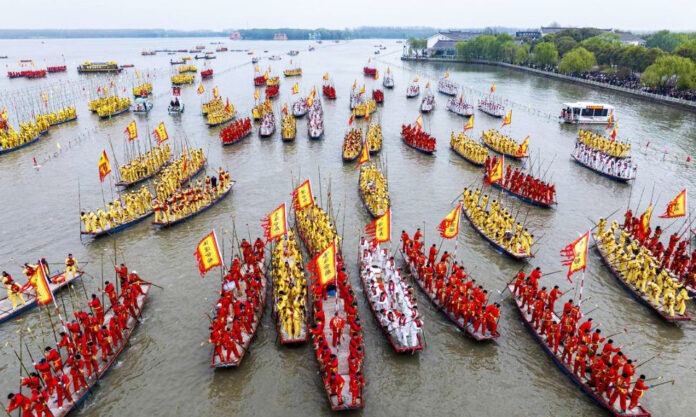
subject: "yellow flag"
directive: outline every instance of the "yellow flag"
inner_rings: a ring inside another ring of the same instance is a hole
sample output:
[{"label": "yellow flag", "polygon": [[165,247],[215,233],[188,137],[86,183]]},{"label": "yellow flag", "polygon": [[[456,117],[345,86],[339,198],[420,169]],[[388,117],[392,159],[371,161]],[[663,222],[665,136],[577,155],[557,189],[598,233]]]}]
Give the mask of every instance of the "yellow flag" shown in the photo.
[{"label": "yellow flag", "polygon": [[259,90],[257,89],[255,89],[254,94],[254,99],[257,100],[258,100],[259,96]]},{"label": "yellow flag", "polygon": [[512,109],[508,111],[504,117],[501,128],[502,127],[503,127],[511,124],[512,116]]},{"label": "yellow flag", "polygon": [[668,203],[665,213],[659,216],[661,218],[671,218],[682,217],[686,215],[687,211],[687,200],[686,189],[683,189],[675,198]]},{"label": "yellow flag", "polygon": [[464,131],[466,132],[466,131],[474,128],[474,115],[473,115],[471,116],[470,116],[467,123],[464,127]]},{"label": "yellow flag", "polygon": [[169,137],[165,127],[164,122],[161,122],[157,127],[153,133],[155,134],[158,143],[161,143],[167,140]]},{"label": "yellow flag", "polygon": [[497,160],[495,166],[493,166],[488,174],[488,180],[491,184],[499,182],[503,177],[503,173],[504,157]]},{"label": "yellow flag", "polygon": [[357,81],[355,79],[352,87],[353,91],[354,90],[356,89],[357,83],[356,85]]},{"label": "yellow flag", "polygon": [[361,87],[360,91],[359,89],[359,94],[364,94],[365,92],[365,87],[364,83]]},{"label": "yellow flag", "polygon": [[458,233],[459,229],[460,218],[461,208],[461,203],[459,203],[442,221],[438,227],[441,237],[449,239],[456,237]]},{"label": "yellow flag", "polygon": [[138,137],[136,122],[135,120],[132,120],[127,126],[124,132],[128,134],[128,140],[131,141]]},{"label": "yellow flag", "polygon": [[564,266],[568,266],[569,267],[567,275],[567,279],[572,283],[571,277],[575,272],[585,269],[587,264],[587,252],[589,244],[589,231],[571,243],[562,250],[561,251],[561,255],[566,258],[560,263]]},{"label": "yellow flag", "polygon": [[422,115],[419,115],[415,121],[416,126],[417,126],[419,131],[422,130],[422,126],[423,120]]},{"label": "yellow flag", "polygon": [[309,180],[305,180],[302,184],[295,189],[292,194],[293,200],[293,207],[295,210],[299,210],[314,204],[313,194],[312,193],[311,184]]},{"label": "yellow flag", "polygon": [[100,181],[103,182],[104,178],[111,172],[111,169],[109,161],[106,153],[104,149],[99,160],[98,165]]},{"label": "yellow flag", "polygon": [[329,79],[329,75],[328,72],[323,75],[323,80],[327,80]]},{"label": "yellow flag", "polygon": [[318,280],[321,285],[325,285],[330,282],[335,280],[337,276],[336,265],[336,244],[334,240],[326,249],[321,252],[312,260],[317,276]]},{"label": "yellow flag", "polygon": [[197,91],[197,92],[199,95],[204,93],[204,91],[205,91],[202,83],[200,83],[198,88]]},{"label": "yellow flag", "polygon": [[194,254],[198,261],[198,268],[202,278],[211,268],[218,266],[223,266],[222,257],[218,245],[215,231],[213,231],[207,235],[200,241]]},{"label": "yellow flag", "polygon": [[391,240],[391,209],[389,208],[384,214],[366,226],[366,232],[375,242],[380,243],[387,242]]},{"label": "yellow flag", "polygon": [[262,220],[262,225],[264,229],[264,236],[266,237],[266,241],[271,241],[283,236],[287,233],[286,208],[286,204],[283,203]]},{"label": "yellow flag", "polygon": [[220,95],[219,94],[218,88],[219,87],[215,86],[212,91],[213,93],[213,97],[216,98]]},{"label": "yellow flag", "polygon": [[295,94],[299,93],[299,84],[297,83],[295,83],[292,88],[292,94]]},{"label": "yellow flag", "polygon": [[36,297],[38,305],[46,305],[54,301],[54,297],[49,284],[43,265],[39,264],[33,277],[33,281],[35,284]]},{"label": "yellow flag", "polygon": [[365,143],[363,143],[359,159],[358,159],[356,168],[357,167],[358,167],[363,163],[367,162],[370,160],[369,155],[369,147],[370,146]]},{"label": "yellow flag", "polygon": [[517,152],[517,156],[523,157],[527,155],[528,146],[529,146],[530,137],[528,135],[523,142],[519,145]]},{"label": "yellow flag", "polygon": [[377,70],[376,69],[374,76],[374,78],[375,80],[379,79],[379,74]]},{"label": "yellow flag", "polygon": [[259,66],[257,65],[255,65],[254,68],[254,72],[260,72]]}]

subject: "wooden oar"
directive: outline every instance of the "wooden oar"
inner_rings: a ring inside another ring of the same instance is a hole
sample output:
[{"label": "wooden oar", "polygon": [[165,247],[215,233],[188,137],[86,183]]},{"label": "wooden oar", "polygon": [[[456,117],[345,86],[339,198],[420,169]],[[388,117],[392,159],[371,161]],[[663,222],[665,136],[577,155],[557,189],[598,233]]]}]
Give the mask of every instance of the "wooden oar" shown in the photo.
[{"label": "wooden oar", "polygon": [[661,354],[662,353],[658,353],[652,356],[652,357],[637,365],[636,365],[634,369],[636,369],[643,365],[660,356]]},{"label": "wooden oar", "polygon": [[674,379],[660,383],[648,386],[650,387],[648,388],[654,388],[662,385],[669,384],[674,385],[676,380]]},{"label": "wooden oar", "polygon": [[[660,377],[655,377],[643,380],[646,382],[654,380],[658,380],[658,381],[663,379],[663,376],[658,376]],[[638,380],[637,380],[633,382],[630,384],[632,385],[638,382]]]},{"label": "wooden oar", "polygon": [[606,336],[603,337],[606,339],[608,339],[616,336],[623,333],[628,334],[628,329],[624,328],[623,327],[622,331],[616,332],[610,335]]}]

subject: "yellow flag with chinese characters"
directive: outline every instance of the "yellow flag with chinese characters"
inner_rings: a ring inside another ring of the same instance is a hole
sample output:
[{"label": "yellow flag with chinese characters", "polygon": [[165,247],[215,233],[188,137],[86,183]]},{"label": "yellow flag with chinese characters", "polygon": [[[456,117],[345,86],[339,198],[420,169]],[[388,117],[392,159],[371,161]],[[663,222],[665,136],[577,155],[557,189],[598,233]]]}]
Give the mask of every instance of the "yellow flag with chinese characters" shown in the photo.
[{"label": "yellow flag with chinese characters", "polygon": [[219,248],[215,231],[213,231],[207,235],[200,241],[194,254],[198,261],[198,268],[202,278],[203,278],[208,271],[214,267],[219,266],[223,266],[222,257]]},{"label": "yellow flag with chinese characters", "polygon": [[167,140],[169,137],[165,127],[164,122],[161,122],[157,127],[153,133],[155,134],[158,144],[163,142]]},{"label": "yellow flag with chinese characters", "polygon": [[296,210],[300,210],[306,207],[314,204],[314,201],[311,186],[309,179],[308,179],[295,189],[292,194],[293,200],[293,208]]},{"label": "yellow flag with chinese characters", "polygon": [[262,220],[262,226],[264,229],[264,235],[267,242],[272,241],[280,237],[284,236],[287,232],[286,209],[286,204],[283,203]]},{"label": "yellow flag with chinese characters", "polygon": [[317,255],[312,261],[318,280],[321,285],[325,285],[332,281],[336,280],[337,275],[336,266],[336,243],[334,240],[328,247]]}]

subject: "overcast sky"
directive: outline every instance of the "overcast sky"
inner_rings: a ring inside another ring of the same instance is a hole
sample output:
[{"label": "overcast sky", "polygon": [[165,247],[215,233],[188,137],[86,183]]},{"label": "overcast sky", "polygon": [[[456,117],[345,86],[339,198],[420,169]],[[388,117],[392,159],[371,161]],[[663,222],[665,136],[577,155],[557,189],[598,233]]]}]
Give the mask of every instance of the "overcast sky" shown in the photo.
[{"label": "overcast sky", "polygon": [[531,28],[543,26],[556,22],[564,26],[586,26],[643,31],[666,29],[673,31],[696,31],[695,7],[691,0],[667,0],[658,2],[645,0],[584,0],[580,1],[546,0],[486,1],[458,0],[272,0],[254,1],[220,0],[5,0],[6,4],[0,16],[0,29],[73,28],[155,28],[189,30],[202,29],[219,30],[228,29],[288,27],[297,28],[325,28],[340,29],[361,26],[428,26],[440,28],[482,28],[488,26]]}]

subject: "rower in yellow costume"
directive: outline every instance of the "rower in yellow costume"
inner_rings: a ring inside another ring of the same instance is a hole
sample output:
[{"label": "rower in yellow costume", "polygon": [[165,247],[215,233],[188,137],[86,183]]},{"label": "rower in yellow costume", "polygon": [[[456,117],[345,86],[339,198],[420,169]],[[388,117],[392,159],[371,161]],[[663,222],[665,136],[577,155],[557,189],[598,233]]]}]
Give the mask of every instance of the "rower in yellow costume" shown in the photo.
[{"label": "rower in yellow costume", "polygon": [[26,302],[22,295],[21,286],[13,280],[11,276],[4,270],[2,273],[2,281],[6,288],[7,294],[12,303],[12,310],[16,309],[18,304],[18,299],[23,306]]},{"label": "rower in yellow costume", "polygon": [[66,267],[64,277],[65,275],[65,279],[73,278],[76,274],[78,263],[77,259],[73,257],[73,256],[70,252],[65,260],[65,265]]}]

